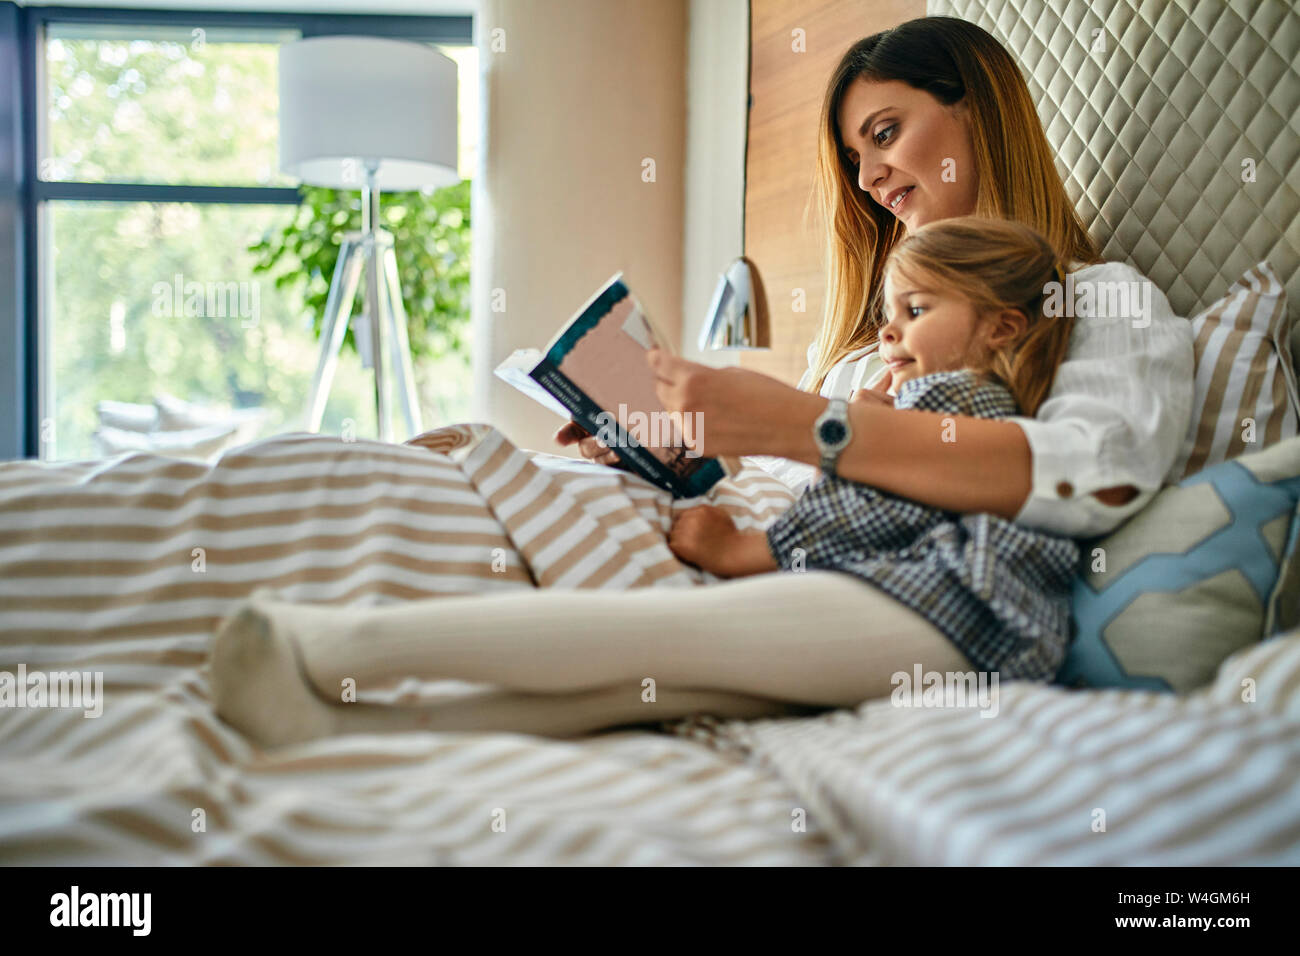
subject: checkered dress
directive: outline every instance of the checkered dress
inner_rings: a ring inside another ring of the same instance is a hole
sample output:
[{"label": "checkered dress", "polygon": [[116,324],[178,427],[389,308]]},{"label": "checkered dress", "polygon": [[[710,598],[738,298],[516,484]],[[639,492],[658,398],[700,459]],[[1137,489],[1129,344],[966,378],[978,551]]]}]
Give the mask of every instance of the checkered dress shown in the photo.
[{"label": "checkered dress", "polygon": [[[767,530],[768,547],[784,570],[822,569],[840,571],[862,578],[923,615],[941,631],[982,671],[997,671],[1002,679],[1051,679],[1061,664],[1070,636],[1070,588],[1080,552],[1073,541],[1039,532],[988,514],[961,514],[937,509],[829,474],[811,488]],[[937,373],[906,382],[899,390],[894,406],[994,419],[1018,413],[1008,390],[966,371]],[[959,440],[960,421],[937,423],[954,428],[952,440]]]}]

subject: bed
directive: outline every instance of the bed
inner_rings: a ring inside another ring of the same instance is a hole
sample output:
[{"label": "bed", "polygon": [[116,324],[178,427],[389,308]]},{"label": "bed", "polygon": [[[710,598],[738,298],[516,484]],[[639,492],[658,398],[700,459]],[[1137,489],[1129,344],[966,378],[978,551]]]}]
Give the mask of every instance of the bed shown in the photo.
[{"label": "bed", "polygon": [[[493,589],[696,587],[707,577],[673,558],[663,540],[677,502],[632,475],[514,447],[489,425],[441,428],[401,446],[292,434],[238,448],[212,465],[132,454],[101,462],[0,464],[0,670],[103,674],[99,717],[73,707],[9,707],[0,712],[0,863],[15,864],[1106,865],[1300,864],[1300,629],[1235,652],[1206,685],[1188,694],[1005,683],[995,693],[996,721],[974,708],[905,708],[881,699],[850,709],[747,721],[694,717],[565,741],[514,733],[351,735],[270,751],[258,749],[213,716],[204,666],[214,624],[257,585],[270,584],[291,600],[370,604]],[[1296,191],[1296,76],[1267,66],[1300,44],[1296,17],[1283,3],[1181,4],[949,0],[930,9],[979,21],[1021,56],[1072,192],[1110,258],[1129,259],[1166,290],[1177,310],[1190,315],[1250,263],[1268,257],[1300,303]],[[1193,147],[1155,106],[1182,109],[1189,77],[1260,100],[1246,129]],[[1232,163],[1255,148],[1279,183],[1249,211],[1187,198],[1203,163]],[[751,467],[709,494],[744,527],[766,527],[793,498],[782,483]],[[395,704],[478,692],[471,684],[402,682],[374,693]],[[1101,69],[1082,66],[1074,42],[1094,20],[1113,42]],[[1137,73],[1142,79],[1139,132],[1112,108]],[[1135,180],[1153,136],[1170,157]],[[1109,145],[1099,158],[1072,142]]]},{"label": "bed", "polygon": [[[818,864],[1296,862],[1300,841],[1300,632],[1259,645],[1226,665],[1217,683],[1194,694],[1088,691],[1012,682],[996,690],[997,720],[986,720],[978,708],[906,709],[885,700],[814,716],[722,721],[704,715],[570,741],[514,733],[353,735],[267,751],[253,746],[213,714],[203,667],[213,628],[235,598],[268,579],[293,600],[367,603],[519,587],[693,587],[703,573],[676,561],[662,539],[680,502],[634,476],[587,463],[519,450],[488,426],[453,426],[402,447],[293,434],[246,446],[210,465],[136,454],[101,463],[9,464],[0,469],[0,671],[103,673],[102,697],[77,707],[8,709],[0,731],[0,860],[9,864]],[[744,527],[764,527],[793,499],[783,484],[751,467],[710,493]],[[472,684],[402,682],[361,696],[400,704],[479,692]],[[1239,672],[1259,681],[1259,699],[1247,706],[1236,694]],[[1098,806],[1109,816],[1104,839],[1092,828]],[[553,545],[575,529],[589,544]]]}]

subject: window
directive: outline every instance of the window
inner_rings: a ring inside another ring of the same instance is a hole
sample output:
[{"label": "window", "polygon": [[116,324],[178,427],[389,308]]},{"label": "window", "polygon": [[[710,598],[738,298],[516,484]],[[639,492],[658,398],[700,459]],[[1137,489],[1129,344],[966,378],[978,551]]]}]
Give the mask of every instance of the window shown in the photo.
[{"label": "window", "polygon": [[[239,441],[302,428],[307,394],[319,351],[309,303],[331,277],[314,273],[288,284],[254,268],[265,255],[254,244],[303,221],[298,189],[278,168],[278,46],[305,36],[336,33],[390,36],[433,42],[461,67],[460,172],[468,180],[474,164],[476,65],[468,18],[220,14],[29,8],[20,11],[31,62],[23,107],[32,118],[27,148],[34,173],[25,205],[33,287],[27,290],[27,345],[35,381],[29,384],[26,453],[46,458],[90,458],[138,447],[202,454]],[[465,337],[442,337],[416,366],[425,426],[466,418],[470,375]],[[373,386],[354,351],[342,356],[322,430],[374,434]]]}]

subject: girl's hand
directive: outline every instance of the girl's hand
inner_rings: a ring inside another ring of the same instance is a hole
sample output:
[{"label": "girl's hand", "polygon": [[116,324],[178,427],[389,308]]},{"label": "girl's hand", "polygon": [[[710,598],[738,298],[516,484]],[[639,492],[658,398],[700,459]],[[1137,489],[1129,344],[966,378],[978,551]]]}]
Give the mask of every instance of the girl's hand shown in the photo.
[{"label": "girl's hand", "polygon": [[676,513],[667,545],[678,558],[721,577],[734,577],[779,569],[768,549],[766,533],[740,532],[725,510],[714,505],[699,505]]},{"label": "girl's hand", "polygon": [[692,448],[705,456],[735,456],[757,454],[788,455],[790,441],[811,443],[812,424],[827,404],[825,399],[791,387],[770,376],[737,367],[717,369],[654,349],[647,351],[647,360],[656,375],[656,394],[667,411],[681,413]]},{"label": "girl's hand", "polygon": [[597,463],[627,469],[615,450],[611,449],[575,422],[571,421],[559,428],[553,437],[556,442],[563,447],[578,442],[578,450],[583,457]]},{"label": "girl's hand", "polygon": [[890,394],[892,383],[892,371],[887,370],[880,380],[875,385],[868,388],[859,388],[851,396],[850,403],[860,402],[870,404],[882,404],[893,407],[895,398]]},{"label": "girl's hand", "polygon": [[669,548],[678,558],[724,577],[721,569],[727,564],[728,552],[738,532],[730,516],[722,508],[712,505],[700,505],[675,513],[668,541]]}]

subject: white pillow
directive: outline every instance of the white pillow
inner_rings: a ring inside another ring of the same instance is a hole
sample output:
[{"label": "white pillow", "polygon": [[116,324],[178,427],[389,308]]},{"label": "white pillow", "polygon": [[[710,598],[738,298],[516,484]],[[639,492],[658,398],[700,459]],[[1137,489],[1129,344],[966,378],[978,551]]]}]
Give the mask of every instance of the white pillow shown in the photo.
[{"label": "white pillow", "polygon": [[96,408],[100,426],[119,430],[146,433],[155,430],[158,424],[158,409],[153,405],[135,404],[109,400],[102,400],[96,403]]},{"label": "white pillow", "polygon": [[208,407],[188,402],[165,393],[157,393],[154,400],[158,420],[157,430],[165,432],[207,428],[215,426],[256,427],[266,415],[265,409],[257,408],[228,410]]},{"label": "white pillow", "polygon": [[234,439],[239,427],[236,423],[181,430],[143,433],[102,426],[92,434],[102,456],[111,456],[127,452],[144,452],[168,457],[208,459],[237,443]]}]

